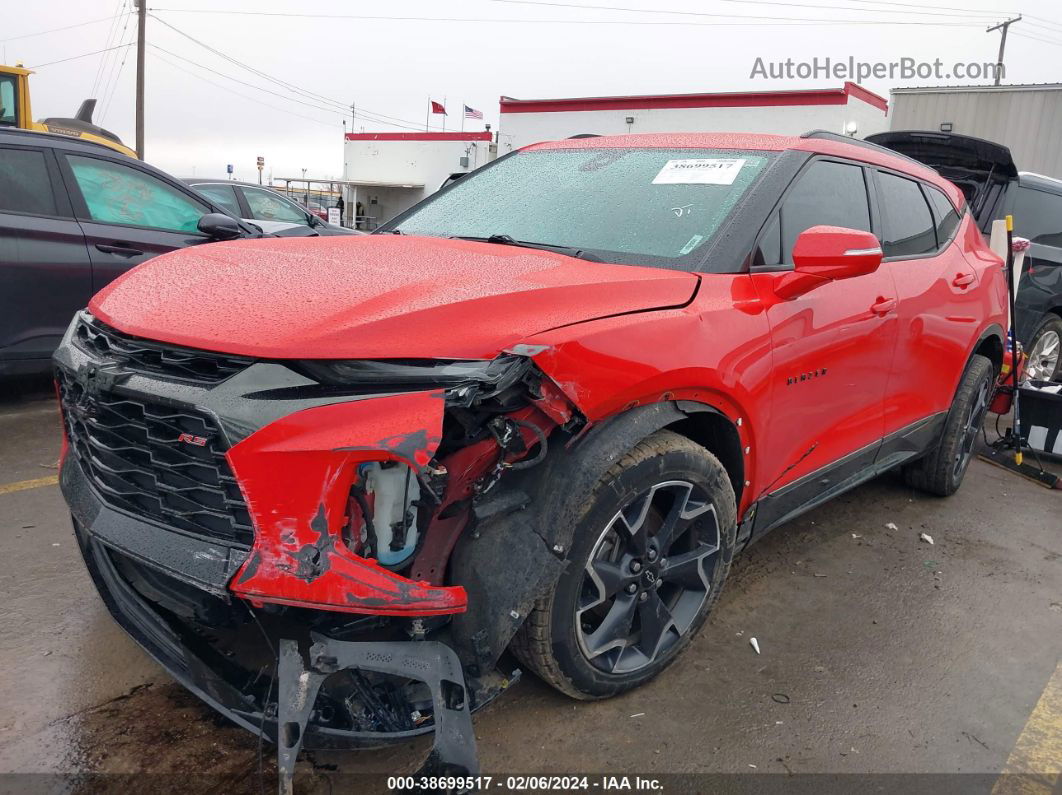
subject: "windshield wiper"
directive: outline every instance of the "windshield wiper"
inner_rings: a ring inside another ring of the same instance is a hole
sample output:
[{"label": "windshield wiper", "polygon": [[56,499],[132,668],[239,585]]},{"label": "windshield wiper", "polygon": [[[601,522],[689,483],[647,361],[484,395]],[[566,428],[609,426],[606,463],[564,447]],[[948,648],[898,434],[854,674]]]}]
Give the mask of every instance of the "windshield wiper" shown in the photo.
[{"label": "windshield wiper", "polygon": [[547,250],[594,262],[601,262],[601,259],[580,248],[570,246],[529,241],[517,240],[506,234],[494,234],[486,237],[476,236],[452,236],[452,239],[457,239],[542,250]]}]

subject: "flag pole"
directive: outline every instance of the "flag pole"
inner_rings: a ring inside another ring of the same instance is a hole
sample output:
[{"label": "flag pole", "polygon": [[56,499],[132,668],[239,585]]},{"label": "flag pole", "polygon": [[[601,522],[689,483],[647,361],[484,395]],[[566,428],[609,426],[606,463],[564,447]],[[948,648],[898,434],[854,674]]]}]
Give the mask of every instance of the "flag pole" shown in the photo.
[{"label": "flag pole", "polygon": [[465,114],[465,106],[462,101],[461,122],[461,132],[465,131],[464,130]]},{"label": "flag pole", "polygon": [[431,108],[431,102],[430,95],[427,99],[426,112],[425,131],[427,132],[429,129],[429,124]]}]

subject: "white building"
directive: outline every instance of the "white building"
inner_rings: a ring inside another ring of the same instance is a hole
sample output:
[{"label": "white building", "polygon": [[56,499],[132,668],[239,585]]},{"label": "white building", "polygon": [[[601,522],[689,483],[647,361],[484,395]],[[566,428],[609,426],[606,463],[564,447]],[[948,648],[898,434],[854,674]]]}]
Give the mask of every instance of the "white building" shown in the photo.
[{"label": "white building", "polygon": [[539,141],[567,138],[579,134],[615,134],[661,132],[741,132],[798,135],[813,129],[863,136],[888,129],[886,99],[851,81],[838,88],[803,90],[523,100],[503,96],[500,101],[499,155]]},{"label": "white building", "polygon": [[488,151],[491,147],[492,134],[486,131],[476,132],[405,132],[346,133],[344,145],[344,169],[346,214],[360,217],[359,227],[371,230],[437,190],[451,175],[470,171],[488,162]]}]

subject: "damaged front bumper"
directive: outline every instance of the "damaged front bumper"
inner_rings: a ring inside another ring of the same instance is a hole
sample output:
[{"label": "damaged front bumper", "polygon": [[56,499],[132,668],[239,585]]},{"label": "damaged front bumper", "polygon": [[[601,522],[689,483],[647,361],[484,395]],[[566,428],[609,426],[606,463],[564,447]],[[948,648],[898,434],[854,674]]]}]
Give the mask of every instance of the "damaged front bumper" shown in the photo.
[{"label": "damaged front bumper", "polygon": [[[442,746],[442,763],[465,766],[474,756],[474,740],[452,708],[443,711],[436,705],[433,720],[402,731],[365,731],[332,727],[311,699],[296,717],[291,718],[291,682],[284,679],[293,662],[292,642],[301,664],[319,676],[314,689],[315,695],[326,675],[337,672],[352,660],[361,668],[410,677],[426,683],[434,695],[448,688],[449,696],[442,704],[463,704],[465,715],[505,689],[509,681],[473,682],[469,691],[455,654],[445,644],[427,641],[342,642],[308,631],[294,639],[274,638],[280,647],[279,671],[271,670],[268,649],[262,658],[265,670],[259,672],[258,682],[250,686],[234,674],[234,666],[225,666],[192,625],[210,617],[197,613],[204,600],[184,597],[179,582],[135,557],[136,538],[157,539],[160,528],[128,517],[103,504],[93,492],[76,460],[64,465],[60,484],[71,506],[75,534],[91,578],[113,618],[153,658],[181,684],[231,721],[278,744],[279,750],[371,748],[405,741],[450,724],[447,736],[468,737],[468,742],[455,752],[452,740]],[[241,564],[241,555],[219,555],[220,550],[180,536],[168,542],[166,560],[201,561],[196,573],[204,593],[214,592],[220,604],[224,598],[216,589]],[[342,649],[352,645],[374,652],[357,659],[337,654],[330,644]],[[306,666],[297,650],[300,645],[317,649]],[[382,669],[371,662],[387,658],[395,660],[394,670]],[[277,728],[294,721],[301,722],[298,732]],[[166,607],[146,597],[145,590],[161,599]],[[275,697],[270,697],[274,675],[278,684]],[[452,687],[460,688],[461,698],[453,697]],[[229,599],[229,606],[237,612],[238,606]]]},{"label": "damaged front bumper", "polygon": [[[207,352],[161,350],[115,333],[101,347],[89,316],[73,323],[54,359],[66,433],[60,480],[89,573],[113,618],[180,683],[235,723],[278,744],[282,756],[293,749],[342,749],[376,747],[444,729],[447,737],[431,760],[436,767],[473,770],[475,753],[468,716],[515,681],[493,669],[467,678],[449,640],[448,618],[467,609],[465,589],[442,584],[443,567],[415,562],[409,578],[352,552],[343,538],[352,484],[362,462],[396,461],[428,476],[442,429],[443,401],[440,390],[360,394],[326,389],[281,363],[243,362],[219,378],[174,378],[151,371],[160,364],[193,370],[230,367]],[[319,695],[296,710],[290,694],[302,679],[288,675],[294,664],[290,649],[297,649],[303,674],[318,678]],[[450,550],[445,544],[424,550],[439,557]],[[450,521],[454,537],[463,525]]]}]

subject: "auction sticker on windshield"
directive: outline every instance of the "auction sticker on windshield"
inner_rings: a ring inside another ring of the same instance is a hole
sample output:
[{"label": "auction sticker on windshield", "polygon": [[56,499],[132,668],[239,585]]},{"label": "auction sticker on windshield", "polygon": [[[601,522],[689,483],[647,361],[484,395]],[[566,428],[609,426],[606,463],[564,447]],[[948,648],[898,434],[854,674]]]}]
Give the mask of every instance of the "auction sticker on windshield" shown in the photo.
[{"label": "auction sticker on windshield", "polygon": [[683,159],[669,160],[652,181],[652,184],[693,184],[732,185],[746,161],[742,158],[711,158],[709,159]]}]

